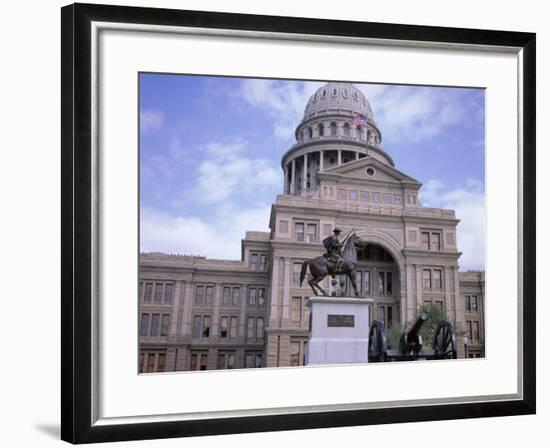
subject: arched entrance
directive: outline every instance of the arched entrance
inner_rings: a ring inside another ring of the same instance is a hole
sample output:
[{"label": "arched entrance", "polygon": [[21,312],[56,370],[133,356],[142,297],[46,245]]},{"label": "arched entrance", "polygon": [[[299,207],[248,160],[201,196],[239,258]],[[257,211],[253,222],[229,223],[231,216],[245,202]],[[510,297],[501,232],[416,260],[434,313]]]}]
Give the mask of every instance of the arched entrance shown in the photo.
[{"label": "arched entrance", "polygon": [[[373,299],[373,306],[370,315],[370,320],[376,319],[382,321],[387,329],[400,322],[400,272],[399,265],[392,254],[380,244],[370,243],[366,248],[358,250],[358,259],[357,276],[356,280],[360,296]],[[352,294],[351,285],[348,285],[348,294]]]}]

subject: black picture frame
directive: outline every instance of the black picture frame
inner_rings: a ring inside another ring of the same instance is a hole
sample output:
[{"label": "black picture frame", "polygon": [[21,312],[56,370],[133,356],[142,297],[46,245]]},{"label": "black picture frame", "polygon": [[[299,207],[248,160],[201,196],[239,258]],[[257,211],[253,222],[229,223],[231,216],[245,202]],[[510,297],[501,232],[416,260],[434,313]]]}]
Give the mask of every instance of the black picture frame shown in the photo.
[{"label": "black picture frame", "polygon": [[[534,33],[467,29],[359,22],[192,11],[82,4],[74,4],[61,8],[62,30],[61,36],[62,138],[62,214],[61,218],[62,262],[61,276],[62,298],[61,321],[62,358],[61,371],[61,439],[73,443],[83,443],[268,431],[426,421],[526,414],[534,414],[536,409],[536,343],[535,339],[536,279],[536,172],[535,167],[536,127],[535,69],[536,37]],[[523,377],[523,395],[522,399],[496,402],[415,406],[276,415],[184,421],[169,421],[96,426],[92,420],[92,366],[94,354],[92,347],[92,281],[91,270],[94,259],[92,248],[92,170],[91,149],[92,123],[91,90],[91,25],[95,21],[239,30],[382,39],[396,41],[437,42],[451,45],[472,44],[489,47],[513,47],[522,51],[522,161],[523,194],[521,200],[523,223],[521,288],[523,293],[522,325]]]}]

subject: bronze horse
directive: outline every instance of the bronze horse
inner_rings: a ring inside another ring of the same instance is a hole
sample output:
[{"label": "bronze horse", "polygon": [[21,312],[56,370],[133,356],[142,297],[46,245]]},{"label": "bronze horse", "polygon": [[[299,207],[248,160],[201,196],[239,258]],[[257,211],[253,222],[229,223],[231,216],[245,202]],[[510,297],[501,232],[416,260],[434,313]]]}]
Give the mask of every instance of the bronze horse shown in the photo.
[{"label": "bronze horse", "polygon": [[332,276],[346,274],[352,285],[356,296],[359,296],[356,283],[357,251],[357,247],[365,248],[368,243],[352,233],[347,239],[342,249],[342,259],[340,263],[339,269],[336,269],[336,265],[324,256],[320,256],[303,262],[300,277],[300,287],[307,273],[307,265],[313,277],[308,283],[316,296],[318,294],[316,288],[324,295],[328,295],[319,284],[328,274]]}]

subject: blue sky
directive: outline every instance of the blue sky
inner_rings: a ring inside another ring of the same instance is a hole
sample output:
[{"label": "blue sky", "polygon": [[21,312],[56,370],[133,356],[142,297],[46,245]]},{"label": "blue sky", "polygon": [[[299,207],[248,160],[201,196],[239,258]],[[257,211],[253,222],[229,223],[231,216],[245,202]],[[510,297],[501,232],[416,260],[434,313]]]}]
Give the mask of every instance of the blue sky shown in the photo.
[{"label": "blue sky", "polygon": [[[294,129],[302,117],[307,100],[323,82],[311,82],[159,74],[140,74],[140,150],[141,250],[204,255],[210,258],[240,259],[240,239],[246,230],[268,230],[270,206],[282,189],[281,155],[295,142]],[[484,269],[484,193],[485,189],[484,134],[485,91],[480,89],[448,88],[367,84],[356,84],[366,95],[372,106],[376,123],[382,133],[382,145],[394,160],[397,168],[423,183],[420,196],[424,206],[453,208],[460,220],[457,239],[462,256],[459,262],[461,269]]]}]

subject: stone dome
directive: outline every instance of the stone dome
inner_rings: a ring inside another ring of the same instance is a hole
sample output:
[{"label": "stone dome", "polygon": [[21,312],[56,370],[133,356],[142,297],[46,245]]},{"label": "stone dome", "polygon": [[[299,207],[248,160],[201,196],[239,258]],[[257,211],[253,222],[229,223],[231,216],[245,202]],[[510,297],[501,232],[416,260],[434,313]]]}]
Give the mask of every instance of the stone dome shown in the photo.
[{"label": "stone dome", "polygon": [[356,87],[352,83],[336,82],[329,82],[317,90],[310,98],[304,110],[304,120],[312,115],[330,109],[346,109],[351,110],[355,113],[367,115],[368,119],[374,122],[374,116],[370,105],[364,94]]}]

